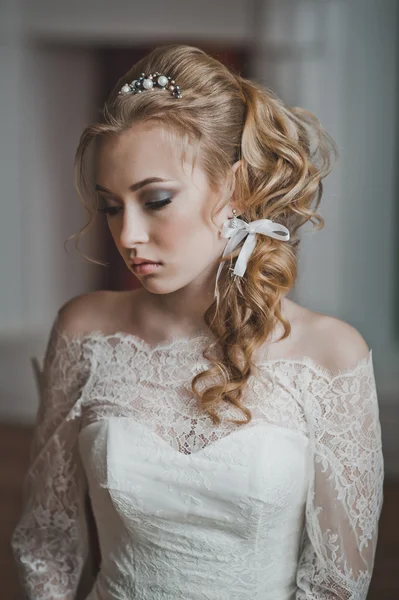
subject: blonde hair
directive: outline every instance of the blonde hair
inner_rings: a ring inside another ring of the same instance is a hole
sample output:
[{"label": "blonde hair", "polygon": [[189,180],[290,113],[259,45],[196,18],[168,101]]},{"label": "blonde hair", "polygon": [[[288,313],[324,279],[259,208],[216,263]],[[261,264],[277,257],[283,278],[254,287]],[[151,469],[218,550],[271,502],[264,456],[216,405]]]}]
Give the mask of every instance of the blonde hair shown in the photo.
[{"label": "blonde hair", "polygon": [[[89,179],[86,158],[91,142],[98,137],[122,133],[136,123],[145,121],[158,122],[167,127],[183,142],[197,148],[211,185],[216,186],[232,174],[231,165],[241,159],[231,188],[241,217],[248,221],[267,218],[285,225],[290,231],[289,242],[259,235],[242,282],[231,279],[226,265],[222,270],[218,284],[219,295],[204,314],[205,323],[217,338],[203,354],[212,363],[209,369],[196,375],[191,383],[194,394],[199,398],[201,406],[217,425],[221,421],[215,410],[224,400],[243,410],[246,420],[231,420],[238,425],[251,421],[251,413],[241,400],[245,384],[253,371],[252,358],[255,351],[268,339],[278,322],[283,326],[282,340],[290,334],[291,326],[281,313],[281,299],[294,285],[297,275],[297,258],[300,241],[297,232],[308,220],[320,230],[324,225],[324,219],[316,213],[323,191],[322,179],[331,171],[331,154],[335,159],[338,154],[335,143],[313,114],[301,108],[287,106],[270,90],[233,72],[200,49],[185,45],[172,45],[157,48],[137,63],[117,82],[106,103],[99,121],[87,127],[82,134],[75,156],[75,183],[80,198],[90,215],[90,222],[77,233],[78,239],[88,229],[96,213],[96,200]],[[183,98],[177,99],[169,92],[118,95],[122,86],[139,77],[143,73],[158,72],[172,77],[180,87]],[[209,376],[215,381],[202,391],[197,385]],[[232,261],[240,252],[240,246],[219,262]],[[220,351],[219,359],[210,355],[210,351],[217,346]],[[220,383],[213,379],[222,374]]]}]

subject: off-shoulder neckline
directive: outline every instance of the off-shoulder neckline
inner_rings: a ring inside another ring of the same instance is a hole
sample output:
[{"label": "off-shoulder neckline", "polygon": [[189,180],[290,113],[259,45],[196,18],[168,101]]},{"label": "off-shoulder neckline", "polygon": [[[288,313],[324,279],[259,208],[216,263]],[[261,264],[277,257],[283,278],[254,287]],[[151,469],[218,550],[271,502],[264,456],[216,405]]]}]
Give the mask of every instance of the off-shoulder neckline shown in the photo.
[{"label": "off-shoulder neckline", "polygon": [[[106,333],[100,330],[94,330],[87,332],[76,332],[72,333],[58,329],[58,332],[65,340],[72,341],[82,342],[86,340],[98,340],[105,341],[113,339],[118,339],[133,342],[136,349],[140,350],[150,358],[153,354],[166,352],[173,349],[183,352],[187,352],[187,346],[194,346],[196,351],[203,346],[203,342],[212,340],[214,337],[211,333],[200,329],[195,330],[191,335],[176,335],[167,340],[153,344],[151,344],[136,334],[122,331],[116,331],[112,333]],[[369,349],[368,355],[358,360],[356,364],[351,367],[339,370],[333,371],[318,363],[312,357],[305,355],[299,358],[273,358],[261,357],[256,366],[285,365],[302,365],[330,380],[347,375],[353,375],[364,367],[373,364],[373,360],[372,349]]]}]

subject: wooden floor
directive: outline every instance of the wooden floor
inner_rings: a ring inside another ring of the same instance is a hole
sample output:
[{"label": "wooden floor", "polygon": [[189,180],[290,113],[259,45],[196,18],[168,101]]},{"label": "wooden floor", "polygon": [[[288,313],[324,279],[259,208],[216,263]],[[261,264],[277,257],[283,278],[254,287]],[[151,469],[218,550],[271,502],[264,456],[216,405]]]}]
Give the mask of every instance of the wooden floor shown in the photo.
[{"label": "wooden floor", "polygon": [[[17,521],[21,508],[21,487],[27,463],[31,433],[31,429],[4,425],[0,425],[0,455],[2,459],[0,466],[0,560],[1,600],[22,600],[23,596],[18,586],[16,570],[12,558],[9,545],[11,533]],[[380,523],[379,540],[373,577],[368,596],[368,600],[399,600],[399,521],[398,515],[399,501],[399,482],[387,482],[384,489],[384,504]]]}]

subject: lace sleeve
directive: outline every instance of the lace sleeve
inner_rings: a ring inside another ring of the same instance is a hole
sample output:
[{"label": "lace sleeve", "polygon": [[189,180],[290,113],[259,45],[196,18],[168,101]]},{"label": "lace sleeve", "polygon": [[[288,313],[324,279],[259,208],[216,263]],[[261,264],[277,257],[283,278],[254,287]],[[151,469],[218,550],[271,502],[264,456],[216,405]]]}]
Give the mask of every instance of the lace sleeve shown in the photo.
[{"label": "lace sleeve", "polygon": [[353,368],[333,376],[321,371],[310,373],[306,394],[306,416],[310,432],[311,448],[311,475],[306,510],[306,524],[297,575],[297,600],[365,600],[371,579],[378,534],[378,522],[382,506],[383,494],[383,461],[377,395],[372,360],[372,350],[368,358],[362,360]]},{"label": "lace sleeve", "polygon": [[77,340],[70,340],[61,333],[58,314],[51,331],[45,355],[40,387],[40,398],[33,438],[30,449],[29,467],[24,480],[22,514],[12,536],[11,545],[18,568],[21,583],[29,600],[74,600],[85,561],[88,557],[88,529],[85,515],[87,511],[86,498],[87,485],[83,467],[79,459],[77,440],[79,425],[79,411],[77,401],[89,371],[88,360],[84,358],[81,345]]}]

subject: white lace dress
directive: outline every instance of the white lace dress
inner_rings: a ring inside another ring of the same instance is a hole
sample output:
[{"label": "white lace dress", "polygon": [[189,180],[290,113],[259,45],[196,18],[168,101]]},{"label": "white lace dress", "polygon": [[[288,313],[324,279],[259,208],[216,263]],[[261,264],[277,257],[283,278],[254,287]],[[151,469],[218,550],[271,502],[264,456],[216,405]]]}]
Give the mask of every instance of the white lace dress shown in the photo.
[{"label": "white lace dress", "polygon": [[[61,330],[55,319],[45,360],[39,412],[24,489],[24,508],[11,540],[24,591],[30,600],[206,600],[365,600],[372,572],[382,500],[383,464],[377,399],[371,352],[353,368],[333,375],[310,359],[259,360],[257,372],[250,377],[243,401],[253,414],[249,425],[222,424],[216,427],[208,415],[199,410],[190,387],[191,378],[209,364],[201,354],[209,340],[205,333],[152,346],[130,333],[107,335],[99,332],[70,336]],[[218,416],[242,420],[244,414],[227,403]],[[95,518],[88,520],[88,504]],[[83,572],[90,573],[83,585]]]}]

